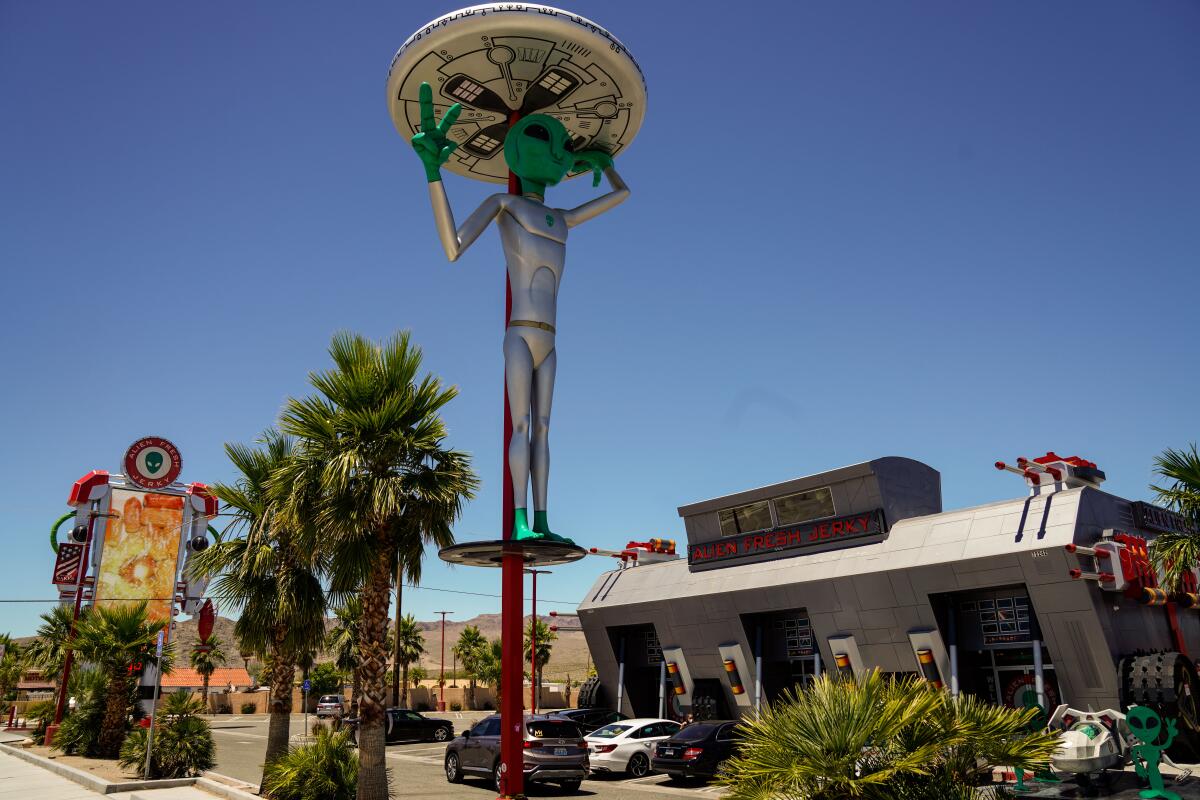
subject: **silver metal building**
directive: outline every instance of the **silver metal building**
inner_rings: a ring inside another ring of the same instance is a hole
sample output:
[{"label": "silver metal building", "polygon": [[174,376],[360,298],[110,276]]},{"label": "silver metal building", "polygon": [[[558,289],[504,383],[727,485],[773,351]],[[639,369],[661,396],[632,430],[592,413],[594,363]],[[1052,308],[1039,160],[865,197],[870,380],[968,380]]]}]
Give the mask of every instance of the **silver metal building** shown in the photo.
[{"label": "silver metal building", "polygon": [[889,457],[680,507],[687,534],[687,558],[642,557],[600,577],[578,609],[600,681],[600,701],[633,716],[692,712],[724,717],[745,713],[825,669],[916,674],[1006,705],[1070,703],[1077,708],[1103,708],[1149,701],[1181,716],[1186,729],[1197,730],[1195,711],[1175,701],[1198,688],[1188,652],[1200,652],[1200,623],[1194,574],[1180,593],[1166,594],[1146,559],[1145,545],[1156,533],[1184,525],[1179,517],[1149,504],[1128,501],[1098,489],[1105,475],[1087,460],[1051,455],[997,467],[1023,475],[1030,492],[1024,497],[953,511],[942,511],[939,472],[912,459]]}]

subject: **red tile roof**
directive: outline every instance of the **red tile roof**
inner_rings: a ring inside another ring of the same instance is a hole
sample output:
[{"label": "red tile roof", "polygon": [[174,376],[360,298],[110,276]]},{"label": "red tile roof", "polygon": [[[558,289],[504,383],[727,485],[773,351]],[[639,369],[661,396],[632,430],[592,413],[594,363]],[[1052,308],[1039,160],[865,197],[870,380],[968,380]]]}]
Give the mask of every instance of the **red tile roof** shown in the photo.
[{"label": "red tile roof", "polygon": [[[248,687],[253,683],[245,668],[217,668],[210,677],[209,681],[210,689],[221,689],[233,683],[235,687]],[[195,669],[180,667],[175,667],[170,675],[163,676],[161,683],[162,688],[203,687],[203,678]]]}]

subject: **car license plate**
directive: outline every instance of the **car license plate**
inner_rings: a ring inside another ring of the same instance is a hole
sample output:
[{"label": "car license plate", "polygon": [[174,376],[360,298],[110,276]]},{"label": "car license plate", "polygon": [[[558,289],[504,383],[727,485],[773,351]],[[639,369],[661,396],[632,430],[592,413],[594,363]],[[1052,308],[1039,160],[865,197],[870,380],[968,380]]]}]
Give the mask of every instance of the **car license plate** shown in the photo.
[{"label": "car license plate", "polygon": [[672,757],[676,754],[674,748],[661,748],[660,752],[662,756],[668,757]]},{"label": "car license plate", "polygon": [[568,752],[566,747],[554,747],[554,755],[559,756],[567,756]]}]

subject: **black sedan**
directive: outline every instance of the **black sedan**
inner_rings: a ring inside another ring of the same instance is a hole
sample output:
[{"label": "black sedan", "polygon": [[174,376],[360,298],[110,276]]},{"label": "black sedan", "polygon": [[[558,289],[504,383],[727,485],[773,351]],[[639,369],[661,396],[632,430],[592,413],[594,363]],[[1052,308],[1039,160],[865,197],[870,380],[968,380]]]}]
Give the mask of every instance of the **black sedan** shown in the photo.
[{"label": "black sedan", "polygon": [[[385,724],[385,743],[392,743],[422,741],[445,742],[454,738],[453,726],[450,721],[428,718],[413,710],[392,708],[387,710]],[[357,731],[360,719],[356,717],[346,720],[344,724],[351,728],[351,741],[357,744]]]},{"label": "black sedan", "polygon": [[672,779],[700,778],[709,779],[716,775],[725,761],[731,757],[739,740],[738,721],[715,720],[693,723],[681,729],[670,738],[656,744],[652,759],[652,770],[667,773]]},{"label": "black sedan", "polygon": [[628,719],[625,715],[615,711],[598,708],[590,708],[588,709],[570,709],[553,712],[548,716],[564,719],[574,723],[584,735],[588,734],[606,725]]}]

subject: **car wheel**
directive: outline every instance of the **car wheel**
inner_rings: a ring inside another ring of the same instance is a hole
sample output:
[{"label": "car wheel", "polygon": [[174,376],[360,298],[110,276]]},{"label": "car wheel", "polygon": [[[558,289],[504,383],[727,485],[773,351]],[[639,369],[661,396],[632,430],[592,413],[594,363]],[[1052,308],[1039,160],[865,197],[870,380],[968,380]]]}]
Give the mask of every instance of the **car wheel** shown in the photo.
[{"label": "car wheel", "polygon": [[493,784],[494,788],[497,792],[501,792],[502,773],[501,768],[501,764],[498,760],[494,765],[492,774],[493,778]]},{"label": "car wheel", "polygon": [[448,753],[445,759],[445,772],[448,783],[457,784],[462,783],[463,777],[459,761],[459,757],[457,753]]},{"label": "car wheel", "polygon": [[560,785],[565,792],[572,793],[576,792],[580,789],[582,781],[579,779],[574,779],[570,780],[561,781]]},{"label": "car wheel", "polygon": [[648,758],[642,753],[635,753],[631,758],[626,769],[627,773],[630,777],[637,778],[643,777],[650,772],[650,763]]},{"label": "car wheel", "polygon": [[450,738],[450,731],[442,726],[434,730],[433,737],[434,741],[439,742],[444,742]]}]

